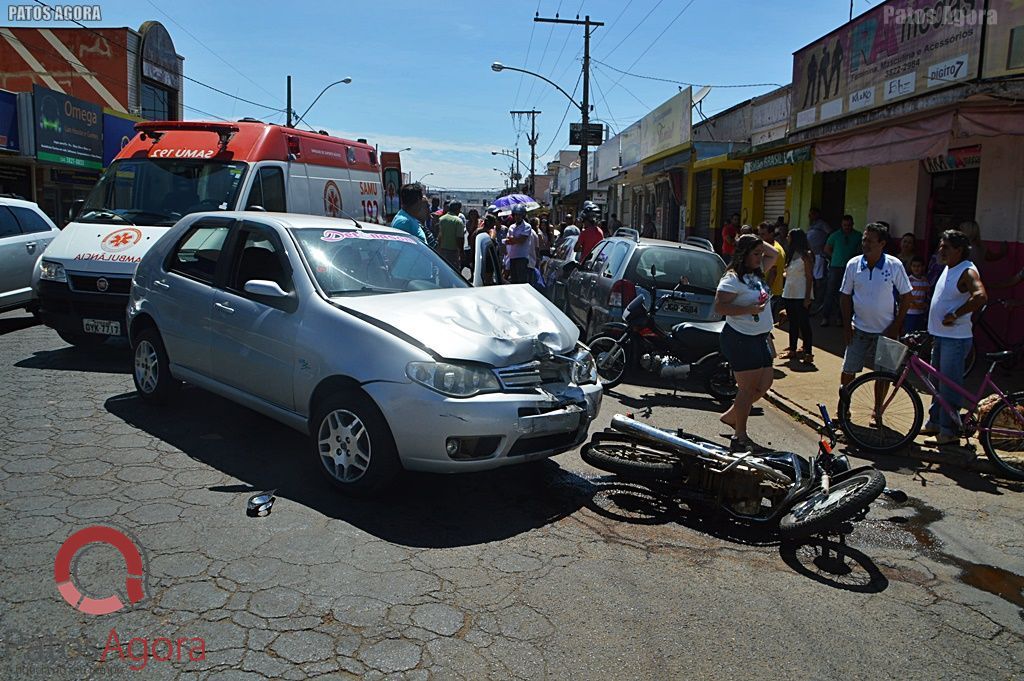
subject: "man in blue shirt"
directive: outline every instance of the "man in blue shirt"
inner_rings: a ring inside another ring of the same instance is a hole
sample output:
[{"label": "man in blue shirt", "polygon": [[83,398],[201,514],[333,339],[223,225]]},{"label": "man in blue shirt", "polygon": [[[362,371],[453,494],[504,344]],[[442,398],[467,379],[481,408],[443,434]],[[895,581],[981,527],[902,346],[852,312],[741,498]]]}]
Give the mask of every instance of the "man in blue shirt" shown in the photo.
[{"label": "man in blue shirt", "polygon": [[399,194],[401,208],[395,216],[391,223],[391,227],[404,231],[418,238],[429,246],[428,240],[422,224],[428,210],[428,205],[424,198],[422,185],[415,183],[402,185]]}]

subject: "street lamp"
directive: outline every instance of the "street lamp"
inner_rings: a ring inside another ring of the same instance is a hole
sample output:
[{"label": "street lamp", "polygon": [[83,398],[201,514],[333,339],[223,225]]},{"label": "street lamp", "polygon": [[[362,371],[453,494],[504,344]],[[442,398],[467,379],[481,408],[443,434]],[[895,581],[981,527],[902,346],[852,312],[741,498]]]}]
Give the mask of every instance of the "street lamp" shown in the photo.
[{"label": "street lamp", "polygon": [[[295,125],[303,121],[304,117],[312,108],[326,91],[335,85],[344,84],[349,84],[353,81],[351,77],[345,77],[326,86],[317,96],[303,114],[293,121]],[[288,83],[287,104],[287,127],[294,127],[292,118],[294,112],[291,105],[291,76],[288,76],[287,85]]]},{"label": "street lamp", "polygon": [[402,153],[406,151],[411,151],[412,149],[411,147],[408,147],[401,149],[396,152],[397,153]]},{"label": "street lamp", "polygon": [[506,152],[500,151],[493,151],[492,149],[491,154],[494,155],[503,155],[513,159],[521,166],[527,171],[529,171],[529,167],[515,156]]},{"label": "street lamp", "polygon": [[423,179],[429,176],[432,176],[436,173],[430,172],[429,172],[420,177],[417,181],[417,183],[421,183]]},{"label": "street lamp", "polygon": [[580,190],[584,201],[588,199],[587,156],[588,152],[587,135],[589,124],[589,107],[587,103],[588,61],[584,59],[584,103],[577,102],[573,97],[560,86],[543,75],[527,70],[508,66],[496,61],[491,64],[491,69],[497,73],[505,70],[518,72],[536,77],[546,82],[554,87],[561,93],[580,111],[582,123],[582,131],[583,137],[581,141],[580,159],[581,169]]}]

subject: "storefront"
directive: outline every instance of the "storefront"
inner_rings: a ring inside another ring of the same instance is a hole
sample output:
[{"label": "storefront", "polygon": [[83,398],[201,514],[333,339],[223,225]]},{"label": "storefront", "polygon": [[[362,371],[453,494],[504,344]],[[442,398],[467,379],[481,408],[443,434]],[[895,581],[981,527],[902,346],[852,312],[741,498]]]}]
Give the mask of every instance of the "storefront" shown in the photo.
[{"label": "storefront", "polygon": [[20,156],[22,148],[18,124],[18,109],[17,94],[0,90],[0,194],[14,197],[27,198],[33,196],[31,166],[29,161]]},{"label": "storefront", "polygon": [[[810,170],[811,146],[801,146],[747,158],[744,164],[744,180],[741,216],[743,224],[756,225],[763,221],[774,222],[781,216],[787,225],[796,227],[803,226],[803,219],[800,215],[799,208],[803,191],[811,192],[805,186],[805,170]],[[842,205],[841,198],[838,205]]]}]

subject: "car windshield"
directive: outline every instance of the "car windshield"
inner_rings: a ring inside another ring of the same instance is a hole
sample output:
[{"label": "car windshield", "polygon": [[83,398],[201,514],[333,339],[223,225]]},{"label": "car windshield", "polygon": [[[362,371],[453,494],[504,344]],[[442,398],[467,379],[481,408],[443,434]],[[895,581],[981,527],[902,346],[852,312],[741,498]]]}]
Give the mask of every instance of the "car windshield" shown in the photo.
[{"label": "car windshield", "polygon": [[291,230],[310,265],[317,283],[330,296],[348,296],[435,289],[468,287],[467,283],[441,258],[417,238],[408,235],[352,229],[306,229]]},{"label": "car windshield", "polygon": [[656,283],[658,288],[672,288],[678,283],[682,282],[681,289],[694,292],[714,294],[725,268],[723,261],[714,254],[672,247],[650,247],[641,249],[636,265],[636,282],[649,287]]},{"label": "car windshield", "polygon": [[205,160],[147,159],[126,159],[115,161],[105,172],[86,200],[77,218],[78,222],[159,225],[172,225],[184,215],[202,211],[229,210],[233,208],[243,180],[246,164],[241,162],[224,162]]}]

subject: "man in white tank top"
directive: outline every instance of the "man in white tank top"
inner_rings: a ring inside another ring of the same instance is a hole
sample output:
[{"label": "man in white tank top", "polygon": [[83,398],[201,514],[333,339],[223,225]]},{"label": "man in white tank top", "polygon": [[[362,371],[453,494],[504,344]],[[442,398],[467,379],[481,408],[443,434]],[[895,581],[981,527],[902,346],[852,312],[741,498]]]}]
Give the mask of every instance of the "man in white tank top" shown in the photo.
[{"label": "man in white tank top", "polygon": [[[928,331],[934,338],[931,364],[945,376],[962,386],[965,360],[973,342],[972,313],[987,303],[987,294],[976,267],[968,258],[970,243],[967,235],[955,230],[948,230],[942,234],[939,246],[939,261],[946,265],[936,283],[929,312]],[[929,443],[941,446],[959,444],[960,434],[952,417],[933,399],[929,414],[929,420],[922,432],[937,435]],[[951,388],[940,383],[939,392],[950,405],[960,407],[960,396]]]}]

